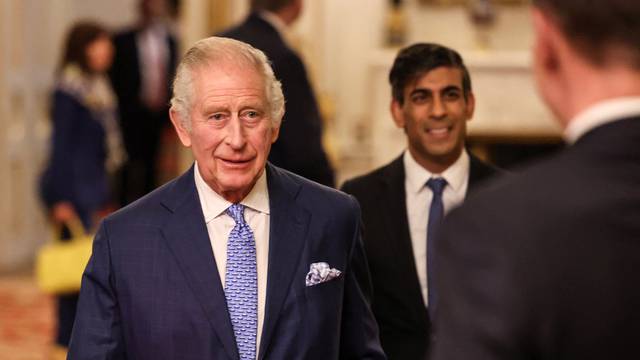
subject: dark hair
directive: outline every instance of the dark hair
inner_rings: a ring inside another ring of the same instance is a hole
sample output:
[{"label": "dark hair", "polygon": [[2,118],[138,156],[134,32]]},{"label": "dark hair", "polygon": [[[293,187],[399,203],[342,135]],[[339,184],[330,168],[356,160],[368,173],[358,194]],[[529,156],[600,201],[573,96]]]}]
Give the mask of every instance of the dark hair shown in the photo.
[{"label": "dark hair", "polygon": [[464,98],[467,99],[471,89],[471,81],[469,73],[459,53],[454,50],[438,44],[428,43],[417,43],[401,49],[395,59],[389,75],[389,81],[391,85],[393,99],[403,105],[404,99],[404,90],[407,84],[422,75],[438,67],[451,67],[460,69],[462,73],[462,86]]},{"label": "dark hair", "polygon": [[265,10],[273,12],[277,11],[290,4],[295,0],[251,0],[251,10],[256,11]]},{"label": "dark hair", "polygon": [[65,47],[61,63],[60,64],[59,69],[63,68],[67,65],[72,63],[78,65],[84,72],[89,73],[94,72],[90,69],[86,51],[89,45],[94,41],[102,36],[108,36],[109,34],[107,30],[100,25],[93,22],[84,21],[75,24],[69,31],[65,41]]},{"label": "dark hair", "polygon": [[555,21],[576,51],[596,65],[603,65],[612,54],[611,50],[616,51],[621,50],[625,60],[635,67],[640,69],[640,2],[636,0],[533,0],[533,5],[551,17]]}]

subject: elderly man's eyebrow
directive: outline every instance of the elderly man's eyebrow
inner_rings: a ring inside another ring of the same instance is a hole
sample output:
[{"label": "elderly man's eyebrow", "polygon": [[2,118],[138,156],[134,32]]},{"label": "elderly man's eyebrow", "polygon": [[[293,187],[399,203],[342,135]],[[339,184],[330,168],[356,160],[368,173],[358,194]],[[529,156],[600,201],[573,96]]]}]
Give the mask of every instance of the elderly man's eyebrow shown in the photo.
[{"label": "elderly man's eyebrow", "polygon": [[224,111],[228,110],[228,106],[226,104],[222,103],[206,103],[202,105],[201,110],[201,111],[205,113],[212,112]]}]

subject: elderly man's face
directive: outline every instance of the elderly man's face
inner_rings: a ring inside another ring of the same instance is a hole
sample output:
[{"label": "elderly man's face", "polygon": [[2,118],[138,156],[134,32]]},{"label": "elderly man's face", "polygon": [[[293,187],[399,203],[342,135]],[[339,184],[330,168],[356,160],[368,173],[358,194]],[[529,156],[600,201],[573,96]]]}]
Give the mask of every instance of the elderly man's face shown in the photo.
[{"label": "elderly man's face", "polygon": [[177,113],[172,113],[172,120],[184,145],[192,148],[192,152],[198,163],[200,173],[207,184],[215,191],[229,201],[236,203],[243,199],[250,191],[264,170],[271,144],[277,139],[279,128],[274,128],[270,116],[270,107],[266,97],[264,80],[258,70],[231,64],[214,64],[205,66],[193,74],[195,95],[190,113],[191,121],[191,131],[186,130],[177,119]]}]

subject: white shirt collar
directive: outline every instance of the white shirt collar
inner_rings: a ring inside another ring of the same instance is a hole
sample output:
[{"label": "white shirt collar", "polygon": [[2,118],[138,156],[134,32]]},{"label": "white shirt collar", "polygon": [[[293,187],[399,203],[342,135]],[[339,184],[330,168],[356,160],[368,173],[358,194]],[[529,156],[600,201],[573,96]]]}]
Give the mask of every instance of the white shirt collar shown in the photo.
[{"label": "white shirt collar", "polygon": [[427,181],[432,177],[442,177],[447,181],[447,185],[457,192],[464,184],[468,177],[470,165],[470,159],[468,153],[464,149],[456,161],[441,174],[433,174],[420,165],[416,161],[407,149],[403,156],[403,161],[405,169],[405,174],[410,192],[419,193],[424,187]]},{"label": "white shirt collar", "polygon": [[273,26],[280,36],[285,42],[290,48],[292,44],[292,34],[290,29],[285,22],[272,12],[266,11],[261,11],[257,13],[261,18],[267,22],[272,26]]},{"label": "white shirt collar", "polygon": [[[219,194],[214,191],[204,180],[199,172],[198,163],[195,161],[194,170],[194,174],[195,182],[204,216],[206,223],[223,214],[232,203],[226,200]],[[256,211],[268,214],[270,213],[266,172],[265,168],[248,195],[239,203]]]},{"label": "white shirt collar", "polygon": [[564,132],[564,138],[569,143],[574,143],[583,135],[589,131],[599,126],[627,117],[636,116],[640,114],[640,96],[633,96],[631,97],[623,97],[599,102],[589,107],[581,112],[571,120]]}]

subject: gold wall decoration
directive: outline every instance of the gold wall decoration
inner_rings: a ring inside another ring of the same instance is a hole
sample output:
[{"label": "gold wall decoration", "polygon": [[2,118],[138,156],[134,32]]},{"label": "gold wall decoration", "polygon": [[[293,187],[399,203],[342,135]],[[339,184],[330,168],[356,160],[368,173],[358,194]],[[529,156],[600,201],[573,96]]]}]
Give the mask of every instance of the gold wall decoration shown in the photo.
[{"label": "gold wall decoration", "polygon": [[217,33],[228,28],[228,27],[232,25],[230,17],[230,9],[231,5],[229,0],[209,0],[209,18],[208,25],[210,30],[212,34]]}]

